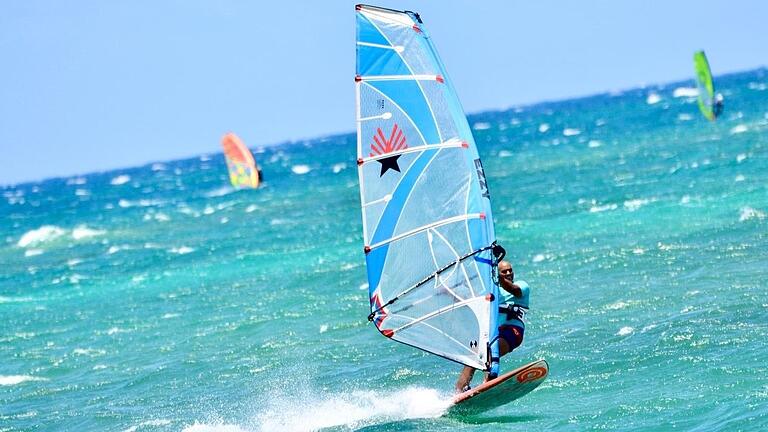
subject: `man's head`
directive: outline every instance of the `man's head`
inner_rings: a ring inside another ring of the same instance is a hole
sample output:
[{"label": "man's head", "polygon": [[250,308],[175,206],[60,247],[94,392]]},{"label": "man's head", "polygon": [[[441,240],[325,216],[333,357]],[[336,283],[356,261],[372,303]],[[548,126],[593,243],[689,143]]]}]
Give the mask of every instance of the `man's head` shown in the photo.
[{"label": "man's head", "polygon": [[505,260],[499,262],[498,266],[498,270],[499,278],[500,282],[505,283],[512,284],[514,280],[514,271],[510,262]]}]

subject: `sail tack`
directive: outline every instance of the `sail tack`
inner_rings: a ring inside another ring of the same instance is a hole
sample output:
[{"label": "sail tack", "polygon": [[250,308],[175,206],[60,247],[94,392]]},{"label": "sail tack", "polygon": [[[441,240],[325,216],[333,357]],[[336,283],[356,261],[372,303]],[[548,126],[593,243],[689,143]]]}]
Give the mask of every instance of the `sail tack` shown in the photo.
[{"label": "sail tack", "polygon": [[221,142],[224,152],[229,173],[230,183],[236,188],[258,188],[260,181],[260,176],[259,171],[252,154],[239,137],[233,133],[227,133],[223,137]]},{"label": "sail tack", "polygon": [[358,168],[371,313],[370,318],[383,335],[448,359],[481,369],[490,368],[490,357],[498,357],[496,343],[496,311],[498,307],[498,287],[493,283],[491,246],[495,238],[489,195],[484,172],[471,131],[455,91],[418,14],[357,5],[357,58],[356,97]]}]

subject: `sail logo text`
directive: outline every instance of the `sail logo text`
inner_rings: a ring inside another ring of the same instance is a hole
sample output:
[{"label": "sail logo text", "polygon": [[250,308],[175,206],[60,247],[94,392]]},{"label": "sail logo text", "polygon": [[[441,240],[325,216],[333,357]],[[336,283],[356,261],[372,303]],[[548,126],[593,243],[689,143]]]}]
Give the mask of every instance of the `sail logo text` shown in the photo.
[{"label": "sail logo text", "polygon": [[481,160],[478,158],[474,160],[475,168],[476,168],[481,192],[483,197],[488,198],[490,197],[489,191],[487,185],[486,177],[484,171]]}]

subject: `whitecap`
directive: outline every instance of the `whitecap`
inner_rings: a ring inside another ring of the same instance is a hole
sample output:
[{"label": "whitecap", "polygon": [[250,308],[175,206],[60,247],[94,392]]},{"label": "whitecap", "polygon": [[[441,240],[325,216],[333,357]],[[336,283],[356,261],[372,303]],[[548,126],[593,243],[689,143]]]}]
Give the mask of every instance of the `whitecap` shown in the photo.
[{"label": "whitecap", "polygon": [[59,227],[51,225],[44,225],[37,229],[27,231],[16,244],[20,247],[24,247],[50,241],[62,236],[66,231]]},{"label": "whitecap", "polygon": [[685,97],[690,98],[694,98],[698,96],[699,92],[697,88],[687,87],[678,87],[673,92],[673,97],[676,98]]},{"label": "whitecap", "polygon": [[734,181],[737,182],[741,182],[745,180],[745,176],[741,174],[739,174],[735,177]]},{"label": "whitecap", "polygon": [[503,158],[505,158],[513,156],[513,153],[507,150],[502,150],[498,152],[498,157]]},{"label": "whitecap", "polygon": [[211,159],[210,155],[204,154],[199,157],[199,161],[204,162],[210,161]]},{"label": "whitecap", "polygon": [[592,206],[589,211],[592,213],[604,212],[605,211],[614,210],[618,208],[618,204],[604,204],[606,205],[598,206]]},{"label": "whitecap", "polygon": [[83,185],[87,183],[87,179],[82,177],[74,177],[76,178],[71,178],[66,181],[67,186],[68,185]]},{"label": "whitecap", "polygon": [[84,225],[81,225],[75,228],[74,228],[71,235],[76,240],[80,240],[86,238],[103,235],[107,232],[104,230],[99,230],[91,229]]},{"label": "whitecap", "polygon": [[648,199],[635,199],[631,200],[628,200],[623,203],[625,209],[629,211],[635,211],[644,205],[649,203],[651,201]]},{"label": "whitecap", "polygon": [[132,178],[128,175],[123,174],[125,175],[120,175],[113,178],[110,182],[111,185],[122,185],[128,183],[131,179]]},{"label": "whitecap", "polygon": [[195,249],[190,247],[184,246],[182,246],[177,248],[175,247],[170,249],[168,252],[173,253],[179,254],[181,255],[190,253],[195,251]]},{"label": "whitecap", "polygon": [[75,195],[78,196],[88,196],[90,195],[90,191],[85,189],[76,189],[75,191]]},{"label": "whitecap", "polygon": [[258,206],[254,204],[250,204],[245,210],[246,213],[250,213],[258,209]]},{"label": "whitecap", "polygon": [[155,163],[151,165],[151,170],[156,172],[159,171],[165,171],[167,166],[162,163]]},{"label": "whitecap", "polygon": [[633,327],[625,326],[626,327],[622,327],[617,333],[618,336],[625,336],[630,334],[634,332],[634,328]]},{"label": "whitecap", "polygon": [[538,130],[541,133],[545,133],[550,129],[550,125],[546,123],[543,123],[539,125]]},{"label": "whitecap", "polygon": [[567,137],[570,136],[575,136],[581,134],[581,132],[579,129],[573,128],[565,128],[563,131],[563,135]]},{"label": "whitecap", "polygon": [[588,147],[591,148],[597,148],[602,146],[602,142],[598,140],[590,140],[588,143]]},{"label": "whitecap", "polygon": [[729,133],[733,135],[743,133],[748,131],[748,127],[744,124],[740,124],[730,129]]},{"label": "whitecap", "polygon": [[311,171],[310,167],[307,165],[300,164],[298,165],[293,165],[291,169],[294,174],[301,175],[305,174]]},{"label": "whitecap", "polygon": [[44,252],[44,250],[38,249],[27,249],[25,252],[24,256],[26,257],[30,257],[42,255]]},{"label": "whitecap", "polygon": [[203,211],[203,214],[208,215],[214,214],[215,210],[214,208],[210,206],[206,206]]},{"label": "whitecap", "polygon": [[762,219],[766,218],[766,213],[762,211],[755,209],[751,207],[745,206],[740,209],[740,213],[739,220],[741,222],[746,221],[752,219]]},{"label": "whitecap", "polygon": [[661,101],[662,99],[660,95],[654,92],[652,92],[647,96],[646,101],[647,104],[652,105],[657,103]]},{"label": "whitecap", "polygon": [[475,130],[486,130],[491,128],[491,124],[487,122],[476,122],[478,123],[474,123],[473,128]]},{"label": "whitecap", "polygon": [[204,194],[205,197],[210,198],[219,197],[227,195],[236,191],[235,190],[234,188],[229,186],[222,186],[222,187],[214,189],[205,193]]},{"label": "whitecap", "polygon": [[689,121],[693,119],[693,116],[689,114],[685,113],[682,113],[677,116],[678,121]]},{"label": "whitecap", "polygon": [[636,255],[641,255],[645,253],[645,249],[641,248],[637,247],[639,248],[634,248],[632,252]]},{"label": "whitecap", "polygon": [[746,159],[747,159],[747,155],[743,153],[737,155],[736,160],[737,163],[740,163]]},{"label": "whitecap", "polygon": [[363,283],[357,288],[360,290],[368,290],[369,286],[369,284],[367,283]]},{"label": "whitecap", "polygon": [[31,381],[47,381],[47,379],[33,376],[29,375],[0,375],[0,386],[7,386],[16,385],[24,382]]},{"label": "whitecap", "polygon": [[319,333],[324,333],[328,330],[329,326],[326,324],[322,324],[319,329]]},{"label": "whitecap", "polygon": [[332,171],[335,175],[343,170],[346,169],[347,165],[344,163],[337,163],[332,166]]}]

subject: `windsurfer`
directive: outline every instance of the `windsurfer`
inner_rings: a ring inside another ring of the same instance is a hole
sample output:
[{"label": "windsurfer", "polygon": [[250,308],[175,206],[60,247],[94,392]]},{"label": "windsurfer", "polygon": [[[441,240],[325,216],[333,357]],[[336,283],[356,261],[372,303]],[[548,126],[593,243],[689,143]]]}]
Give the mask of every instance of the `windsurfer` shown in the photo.
[{"label": "windsurfer", "polygon": [[722,112],[724,107],[724,102],[723,104],[724,99],[722,94],[718,92],[715,96],[714,100],[713,113],[715,118],[719,117]]},{"label": "windsurfer", "polygon": [[[498,265],[498,279],[503,290],[498,313],[499,333],[499,353],[502,357],[522,344],[524,333],[524,316],[529,307],[529,295],[530,289],[527,283],[521,280],[515,281],[513,267],[509,261],[501,261]],[[469,366],[465,366],[456,383],[456,392],[463,392],[469,389],[475,369]],[[485,381],[489,378],[486,372]]]}]

